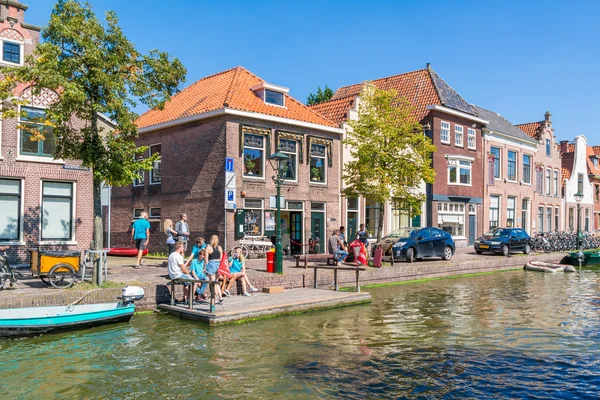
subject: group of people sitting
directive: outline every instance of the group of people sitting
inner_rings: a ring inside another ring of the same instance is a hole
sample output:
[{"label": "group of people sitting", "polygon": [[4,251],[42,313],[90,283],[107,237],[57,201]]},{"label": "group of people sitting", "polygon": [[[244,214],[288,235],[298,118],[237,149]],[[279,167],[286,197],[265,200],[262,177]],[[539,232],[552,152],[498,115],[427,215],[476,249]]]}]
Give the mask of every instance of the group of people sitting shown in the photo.
[{"label": "group of people sitting", "polygon": [[366,264],[368,257],[368,235],[364,224],[360,224],[360,229],[356,235],[356,239],[349,245],[346,239],[346,230],[344,226],[334,230],[328,242],[328,250],[329,254],[332,254],[336,263],[345,262],[349,254],[349,247],[353,247],[355,243],[360,246],[359,257],[355,258],[362,264]]},{"label": "group of people sitting", "polygon": [[[215,285],[215,299],[220,304],[224,297],[231,296],[230,290],[233,284],[239,281],[241,284],[243,296],[250,296],[250,292],[259,291],[250,282],[246,273],[245,260],[240,247],[235,248],[231,257],[227,257],[219,243],[218,235],[213,235],[208,246],[202,237],[197,238],[188,261],[184,261],[184,243],[176,243],[174,252],[169,256],[168,265],[169,278],[174,279],[192,279],[197,280],[220,281],[220,285]],[[209,295],[205,293],[208,283],[194,283],[195,301],[206,300]],[[184,302],[188,301],[188,291],[184,289]],[[190,283],[184,283],[185,287]]]}]

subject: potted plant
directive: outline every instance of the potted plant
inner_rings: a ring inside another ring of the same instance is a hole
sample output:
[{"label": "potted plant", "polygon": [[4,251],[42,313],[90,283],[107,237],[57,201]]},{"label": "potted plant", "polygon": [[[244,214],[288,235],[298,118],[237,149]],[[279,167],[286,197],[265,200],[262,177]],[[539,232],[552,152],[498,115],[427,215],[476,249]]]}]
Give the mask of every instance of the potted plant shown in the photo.
[{"label": "potted plant", "polygon": [[255,167],[255,163],[253,160],[250,156],[247,156],[245,162],[246,175],[252,175],[253,173],[252,171]]},{"label": "potted plant", "polygon": [[321,173],[320,169],[316,167],[312,167],[311,170],[311,181],[321,181]]}]

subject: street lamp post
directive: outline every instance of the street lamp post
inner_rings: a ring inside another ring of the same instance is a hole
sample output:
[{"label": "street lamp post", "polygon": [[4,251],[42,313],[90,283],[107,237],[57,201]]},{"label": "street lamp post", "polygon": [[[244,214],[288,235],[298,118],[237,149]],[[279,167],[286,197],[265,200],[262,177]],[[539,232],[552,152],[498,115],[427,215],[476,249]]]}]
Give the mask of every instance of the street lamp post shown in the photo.
[{"label": "street lamp post", "polygon": [[275,174],[272,178],[276,185],[276,242],[275,247],[276,251],[275,256],[275,269],[276,273],[281,274],[283,273],[282,258],[282,242],[281,244],[282,235],[280,217],[281,210],[280,209],[280,193],[281,185],[284,180],[287,167],[287,162],[290,158],[285,154],[278,151],[277,152],[269,156],[268,159],[275,173]]},{"label": "street lamp post", "polygon": [[583,199],[584,195],[580,192],[578,191],[574,196],[577,203],[577,233],[576,246],[579,251],[581,248],[580,232],[581,228],[580,213],[581,203]]}]

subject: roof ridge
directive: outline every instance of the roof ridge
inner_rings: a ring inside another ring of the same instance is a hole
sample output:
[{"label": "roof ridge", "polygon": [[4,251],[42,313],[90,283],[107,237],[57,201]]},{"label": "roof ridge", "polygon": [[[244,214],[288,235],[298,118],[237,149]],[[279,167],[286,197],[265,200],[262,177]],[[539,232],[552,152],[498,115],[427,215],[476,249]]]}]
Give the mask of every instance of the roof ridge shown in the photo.
[{"label": "roof ridge", "polygon": [[[348,85],[339,87],[336,91],[346,88],[363,84],[365,82],[372,82],[379,81],[384,79],[388,79],[404,75],[412,74],[418,72],[420,72],[426,70],[426,68],[422,68],[422,69],[415,70],[401,73],[379,78],[368,80],[364,80],[358,83]],[[349,96],[344,96],[344,97],[348,97]]]},{"label": "roof ridge", "polygon": [[426,74],[430,81],[434,89],[435,94],[437,98],[438,103],[441,104],[442,104],[442,100],[434,80],[432,76],[431,75],[430,70],[434,72],[434,73],[436,72],[432,70],[431,67],[427,67],[429,68],[425,68],[427,74]]},{"label": "roof ridge", "polygon": [[[244,68],[240,66],[236,66],[238,67],[235,67],[235,72],[230,84],[230,85],[226,93],[225,100],[224,98],[223,105],[224,107],[228,107],[231,100],[232,99],[235,92],[235,87],[239,79],[240,74]],[[256,77],[259,79],[261,78]]]},{"label": "roof ridge", "polygon": [[545,122],[546,121],[532,121],[534,122],[529,122],[517,124],[514,126],[519,126],[533,124],[541,124]]}]

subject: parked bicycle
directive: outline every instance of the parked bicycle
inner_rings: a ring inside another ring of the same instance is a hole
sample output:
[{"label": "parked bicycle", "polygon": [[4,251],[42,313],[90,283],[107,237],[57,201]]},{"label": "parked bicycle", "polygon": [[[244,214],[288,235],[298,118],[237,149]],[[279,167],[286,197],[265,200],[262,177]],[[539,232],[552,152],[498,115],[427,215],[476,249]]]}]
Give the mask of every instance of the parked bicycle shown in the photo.
[{"label": "parked bicycle", "polygon": [[[531,247],[534,251],[541,252],[574,251],[577,250],[577,232],[563,231],[551,231],[553,232],[539,233],[534,237],[532,237],[530,243]],[[579,232],[579,238],[580,246],[583,250],[596,248],[600,247],[600,240],[588,232]]]},{"label": "parked bicycle", "polygon": [[0,249],[0,289],[4,289],[6,282],[9,281],[11,287],[23,277],[20,272],[11,266],[6,252],[9,248],[9,246],[2,246]]}]

